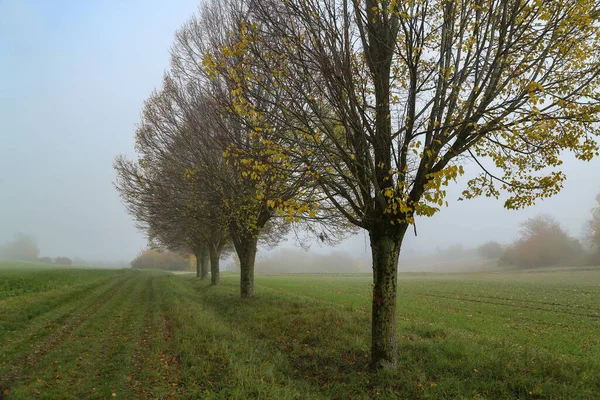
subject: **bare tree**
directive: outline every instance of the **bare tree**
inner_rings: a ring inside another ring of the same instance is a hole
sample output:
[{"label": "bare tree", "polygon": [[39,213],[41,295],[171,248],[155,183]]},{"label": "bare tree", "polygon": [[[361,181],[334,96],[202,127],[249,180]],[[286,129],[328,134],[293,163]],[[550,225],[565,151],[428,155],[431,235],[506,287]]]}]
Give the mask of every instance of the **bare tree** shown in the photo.
[{"label": "bare tree", "polygon": [[517,209],[559,192],[565,176],[559,169],[561,154],[567,149],[584,161],[597,155],[599,97],[599,42],[598,2],[515,0],[418,0],[412,1],[368,0],[248,0],[226,17],[235,20],[224,44],[204,52],[204,66],[214,79],[227,84],[232,97],[233,110],[244,117],[275,154],[290,162],[281,166],[293,174],[301,168],[311,170],[312,180],[347,220],[369,232],[373,260],[372,367],[394,368],[397,358],[396,316],[397,264],[403,238],[416,216],[432,216],[445,202],[446,186],[464,172],[464,167],[480,168],[482,174],[469,182],[462,198],[481,196],[498,197],[502,189],[510,194],[504,206]]},{"label": "bare tree", "polygon": [[205,135],[202,125],[183,114],[177,115],[173,84],[167,75],[163,91],[154,93],[146,102],[141,123],[136,133],[136,149],[140,155],[137,163],[118,156],[115,162],[117,173],[117,187],[127,208],[138,222],[138,227],[146,231],[150,239],[161,247],[176,250],[186,249],[195,254],[202,278],[203,263],[209,253],[211,270],[211,284],[219,285],[219,259],[228,239],[227,216],[224,212],[223,197],[211,190],[212,186],[206,184],[213,179],[223,161],[219,150],[196,146]]}]

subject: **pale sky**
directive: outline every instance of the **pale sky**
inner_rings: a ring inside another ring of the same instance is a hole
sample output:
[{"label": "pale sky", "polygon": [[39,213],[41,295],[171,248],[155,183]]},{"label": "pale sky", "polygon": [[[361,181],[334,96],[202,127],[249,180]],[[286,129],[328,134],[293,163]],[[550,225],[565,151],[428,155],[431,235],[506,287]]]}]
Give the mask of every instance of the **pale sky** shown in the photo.
[{"label": "pale sky", "polygon": [[[145,1],[137,0],[88,1],[0,0],[0,243],[10,240],[16,232],[23,232],[36,236],[42,255],[130,261],[146,242],[142,234],[137,232],[130,217],[126,214],[112,183],[115,177],[111,162],[118,153],[133,155],[133,137],[144,99],[158,86],[169,62],[168,50],[175,32],[197,8],[198,0]],[[417,222],[418,238],[410,234],[404,247],[422,252],[458,243],[471,247],[493,239],[507,244],[517,236],[519,222],[541,212],[553,214],[573,236],[579,236],[600,185],[600,160],[584,163],[568,158],[564,166],[569,178],[561,194],[524,211],[505,211],[500,201],[481,199],[452,204],[435,217]],[[369,253],[367,238],[361,233],[337,248],[361,257]],[[459,196],[463,186],[456,185],[449,189],[450,200]]]},{"label": "pale sky", "polygon": [[140,0],[85,1],[77,0],[48,1],[44,0],[0,0],[0,243],[9,240],[17,231],[35,235],[43,255],[130,260],[145,243],[122,206],[112,183],[115,179],[111,161],[117,153],[133,154],[133,134],[144,100],[153,88],[160,85],[163,72],[168,68],[169,50],[175,30],[197,9],[197,0],[144,1]]}]

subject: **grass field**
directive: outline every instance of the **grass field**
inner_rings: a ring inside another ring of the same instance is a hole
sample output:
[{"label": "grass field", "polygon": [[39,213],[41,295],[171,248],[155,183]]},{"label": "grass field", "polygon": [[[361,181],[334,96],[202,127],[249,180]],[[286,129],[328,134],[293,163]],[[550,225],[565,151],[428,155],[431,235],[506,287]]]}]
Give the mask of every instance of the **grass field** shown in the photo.
[{"label": "grass field", "polygon": [[0,398],[15,399],[46,398],[166,399],[193,398],[354,399],[367,398],[494,399],[499,398],[600,399],[600,269],[562,270],[538,272],[431,275],[407,274],[400,275],[398,333],[400,361],[398,371],[373,373],[368,370],[370,330],[370,277],[366,275],[324,276],[274,276],[257,278],[256,298],[244,301],[238,298],[238,277],[224,274],[221,287],[211,287],[190,275],[177,276],[162,272],[36,267],[36,265],[0,265]]}]

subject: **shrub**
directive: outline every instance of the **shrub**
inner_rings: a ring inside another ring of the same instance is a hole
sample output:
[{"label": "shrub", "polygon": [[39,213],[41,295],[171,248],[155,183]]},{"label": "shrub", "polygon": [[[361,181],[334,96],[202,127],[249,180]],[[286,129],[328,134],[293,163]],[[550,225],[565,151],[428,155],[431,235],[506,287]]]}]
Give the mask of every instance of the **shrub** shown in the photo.
[{"label": "shrub", "polygon": [[188,270],[191,266],[189,260],[176,253],[168,251],[163,251],[156,249],[146,249],[141,252],[131,263],[132,268],[137,269],[160,269],[177,271]]},{"label": "shrub", "polygon": [[72,261],[70,258],[66,257],[56,257],[54,260],[54,264],[59,265],[72,265]]}]

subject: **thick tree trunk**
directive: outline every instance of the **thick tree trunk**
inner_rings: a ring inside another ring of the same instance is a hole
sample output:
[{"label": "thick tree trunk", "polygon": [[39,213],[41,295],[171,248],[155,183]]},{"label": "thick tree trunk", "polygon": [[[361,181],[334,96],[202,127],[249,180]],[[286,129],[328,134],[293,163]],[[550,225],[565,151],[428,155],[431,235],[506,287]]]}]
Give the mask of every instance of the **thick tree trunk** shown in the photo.
[{"label": "thick tree trunk", "polygon": [[272,215],[267,208],[263,208],[258,215],[255,229],[248,229],[243,225],[240,226],[236,221],[232,221],[229,228],[230,235],[240,262],[240,292],[241,298],[248,298],[254,296],[254,270],[257,247],[258,236]]},{"label": "thick tree trunk", "polygon": [[209,261],[208,257],[209,257],[207,249],[204,247],[198,249],[195,253],[196,261],[196,277],[197,277],[203,280],[207,278],[208,274],[208,267]]},{"label": "thick tree trunk", "polygon": [[397,288],[397,272],[400,249],[406,228],[404,226],[401,231],[387,232],[376,230],[370,232],[370,240],[373,262],[373,288],[372,311],[372,357],[371,368],[376,369],[392,369],[396,367],[397,361],[396,310]]},{"label": "thick tree trunk", "polygon": [[246,237],[239,237],[234,240],[234,244],[240,263],[240,294],[242,298],[252,297],[254,294],[254,272],[255,260],[257,249],[257,238],[253,236]]},{"label": "thick tree trunk", "polygon": [[209,246],[210,259],[211,281],[211,285],[216,286],[220,284],[220,273],[219,269],[220,249],[216,249],[211,243]]},{"label": "thick tree trunk", "polygon": [[201,279],[203,280],[207,278],[209,274],[209,267],[210,261],[208,252],[205,248],[201,256]]}]

